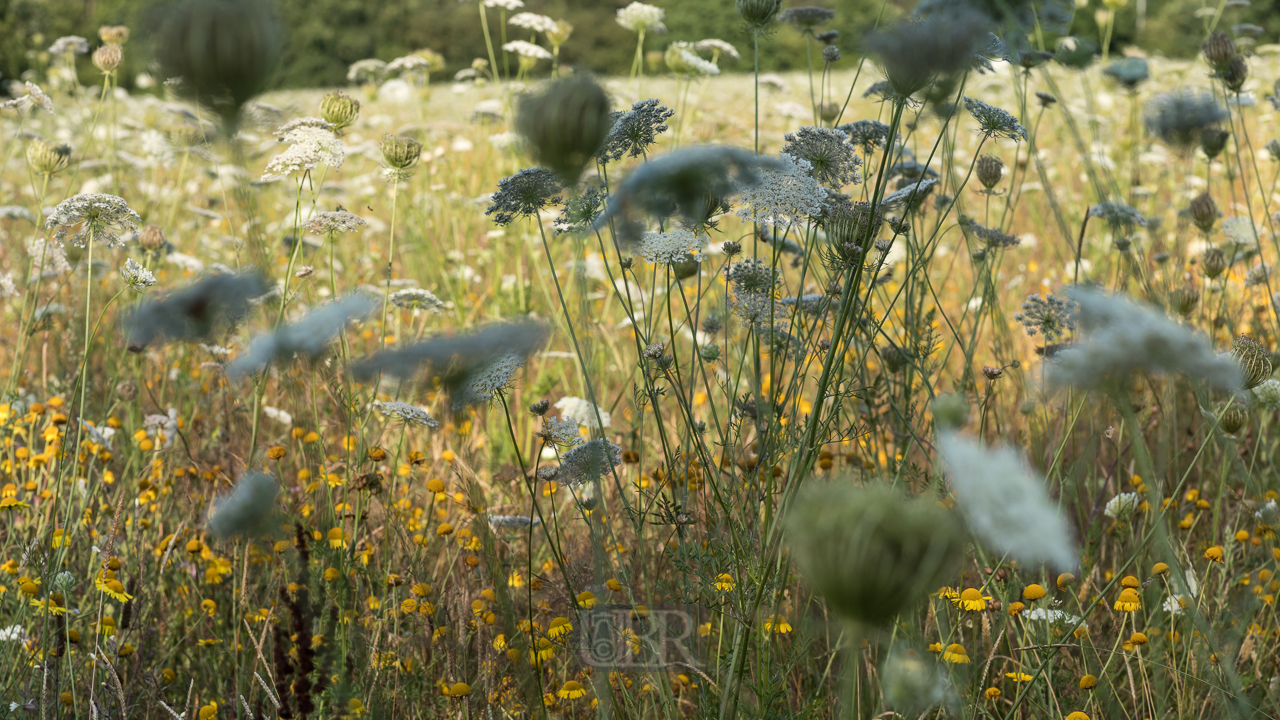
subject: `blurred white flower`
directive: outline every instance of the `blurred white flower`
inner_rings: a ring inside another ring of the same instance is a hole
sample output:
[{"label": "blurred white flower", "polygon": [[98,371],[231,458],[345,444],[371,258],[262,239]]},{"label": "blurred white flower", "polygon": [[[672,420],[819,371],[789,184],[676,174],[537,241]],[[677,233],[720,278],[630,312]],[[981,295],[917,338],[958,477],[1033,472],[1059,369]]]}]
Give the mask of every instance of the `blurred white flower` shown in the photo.
[{"label": "blurred white flower", "polygon": [[523,12],[514,15],[508,20],[508,24],[538,32],[554,32],[556,29],[556,21],[550,17],[530,12]]},{"label": "blurred white flower", "polygon": [[942,431],[938,437],[938,448],[959,507],[973,533],[996,552],[1009,555],[1027,564],[1050,563],[1059,568],[1073,568],[1077,562],[1067,520],[1048,494],[1043,479],[1031,470],[1017,451],[1008,447],[988,448],[975,441],[949,431]]},{"label": "blurred white flower", "polygon": [[664,10],[655,6],[637,2],[631,2],[627,7],[617,10],[617,23],[631,32],[664,32],[666,29],[662,22],[665,14]]},{"label": "blurred white flower", "polygon": [[551,52],[542,47],[526,41],[517,40],[506,43],[502,47],[503,50],[524,57],[536,59],[544,59],[549,60],[553,57]]},{"label": "blurred white flower", "polygon": [[[610,413],[598,408],[588,400],[573,396],[565,396],[553,405],[560,412],[562,419],[575,421],[580,425],[589,429],[600,429],[610,427],[611,423]],[[597,420],[597,411],[599,416]]]},{"label": "blurred white flower", "polygon": [[1135,493],[1121,493],[1110,500],[1105,507],[1104,514],[1108,517],[1114,519],[1124,519],[1128,517],[1138,508],[1141,503],[1140,497]]},{"label": "blurred white flower", "polygon": [[1140,368],[1155,373],[1182,373],[1224,389],[1238,388],[1243,380],[1238,364],[1229,356],[1215,353],[1208,339],[1168,318],[1157,309],[1137,304],[1124,297],[1081,288],[1068,290],[1069,296],[1079,303],[1078,324],[1083,333],[1083,341],[1058,352],[1049,363],[1048,378],[1052,385],[1069,385],[1086,389],[1096,389],[1104,386],[1108,380],[1121,379]]}]

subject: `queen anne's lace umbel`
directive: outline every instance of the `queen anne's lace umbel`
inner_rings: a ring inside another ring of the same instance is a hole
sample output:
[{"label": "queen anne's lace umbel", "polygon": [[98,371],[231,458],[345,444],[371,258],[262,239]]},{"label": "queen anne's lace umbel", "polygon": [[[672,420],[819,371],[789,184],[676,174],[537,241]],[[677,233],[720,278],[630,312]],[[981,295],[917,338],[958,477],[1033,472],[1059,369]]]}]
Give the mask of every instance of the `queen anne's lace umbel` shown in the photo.
[{"label": "queen anne's lace umbel", "polygon": [[276,131],[282,141],[289,143],[288,147],[269,162],[262,177],[264,181],[279,179],[295,173],[310,171],[322,164],[335,168],[341,167],[345,158],[345,151],[341,142],[333,132],[330,124],[318,119],[306,118],[293,121]]},{"label": "queen anne's lace umbel", "polygon": [[140,216],[122,199],[113,195],[97,193],[86,193],[73,196],[60,203],[46,221],[45,229],[55,229],[54,238],[57,243],[64,243],[69,237],[75,245],[82,247],[90,240],[104,244],[110,248],[120,243],[121,235],[136,232],[141,222]]},{"label": "queen anne's lace umbel", "polygon": [[744,187],[739,196],[741,206],[737,212],[738,216],[746,221],[783,224],[787,223],[800,224],[822,212],[827,196],[826,192],[812,175],[812,166],[809,162],[784,153],[777,156],[782,165],[775,167],[763,165],[757,171],[760,179],[758,183]]}]

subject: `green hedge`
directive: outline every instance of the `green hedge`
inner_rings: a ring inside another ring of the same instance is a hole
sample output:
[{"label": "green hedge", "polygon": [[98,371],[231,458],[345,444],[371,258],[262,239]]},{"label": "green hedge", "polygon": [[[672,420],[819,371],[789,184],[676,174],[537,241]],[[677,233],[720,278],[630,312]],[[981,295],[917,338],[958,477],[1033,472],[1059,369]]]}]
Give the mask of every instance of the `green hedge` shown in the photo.
[{"label": "green hedge", "polygon": [[[421,48],[432,48],[447,57],[450,73],[468,66],[474,58],[487,56],[475,0],[276,0],[287,34],[287,48],[275,82],[280,87],[343,85],[348,64],[370,56],[388,60]],[[82,35],[97,44],[96,29],[102,24],[124,24],[134,29],[121,76],[125,84],[150,65],[149,39],[155,36],[165,3],[152,0],[0,0],[0,36],[8,41],[0,46],[0,72],[8,79],[48,62],[45,47],[62,35]],[[568,20],[575,26],[574,35],[562,49],[562,62],[606,73],[626,73],[634,54],[635,36],[617,25],[613,16],[628,0],[526,0],[526,10]],[[1148,0],[1147,31],[1135,39],[1136,0],[1131,0],[1119,13],[1114,37],[1117,45],[1133,42],[1169,55],[1194,55],[1204,34],[1204,23],[1193,15],[1203,0]],[[671,41],[717,37],[733,43],[744,53],[741,62],[721,61],[726,71],[750,69],[749,45],[731,0],[654,0],[667,8],[666,23],[670,33],[649,38],[646,48],[658,51]],[[841,31],[841,48],[851,55],[859,37],[871,28],[882,6],[874,0],[804,0],[835,8],[838,18],[832,27]],[[761,46],[762,70],[785,70],[805,67],[805,40],[790,27],[779,27]],[[1251,21],[1268,29],[1259,42],[1274,42],[1280,26],[1279,0],[1255,3],[1223,25]],[[1097,38],[1092,8],[1078,13],[1073,32]],[[886,17],[898,18],[914,3],[910,0],[887,0]],[[96,73],[85,57],[80,68],[84,81],[94,82]],[[490,26],[500,43],[499,11],[489,10]]]}]

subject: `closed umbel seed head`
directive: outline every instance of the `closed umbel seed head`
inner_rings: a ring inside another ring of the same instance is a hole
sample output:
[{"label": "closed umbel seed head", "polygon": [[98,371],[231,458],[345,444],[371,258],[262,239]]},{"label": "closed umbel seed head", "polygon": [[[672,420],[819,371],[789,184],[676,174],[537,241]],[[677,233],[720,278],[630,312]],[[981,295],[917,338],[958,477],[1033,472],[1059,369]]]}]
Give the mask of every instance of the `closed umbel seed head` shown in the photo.
[{"label": "closed umbel seed head", "polygon": [[989,155],[984,155],[978,159],[976,166],[976,173],[978,178],[981,183],[987,190],[991,190],[1002,180],[1004,164],[999,158]]},{"label": "closed umbel seed head", "polygon": [[929,499],[908,499],[886,487],[855,488],[849,485],[810,486],[799,498],[788,520],[791,548],[804,576],[835,612],[850,620],[878,626],[886,624],[920,600],[955,571],[966,542],[954,516]]},{"label": "closed umbel seed head", "polygon": [[361,105],[359,101],[346,95],[340,91],[326,95],[322,100],[320,106],[322,118],[333,125],[335,131],[339,131],[353,124],[358,117]]},{"label": "closed umbel seed head", "polygon": [[1202,193],[1192,200],[1190,207],[1190,214],[1195,225],[1203,232],[1207,234],[1211,231],[1218,217],[1218,207],[1207,191]]},{"label": "closed umbel seed head", "polygon": [[114,73],[122,61],[122,49],[120,45],[114,44],[107,44],[98,48],[92,55],[92,62],[100,71],[106,74]]},{"label": "closed umbel seed head", "polygon": [[759,34],[773,25],[781,9],[782,0],[736,0],[736,9],[746,24],[748,32],[755,34]]},{"label": "closed umbel seed head", "polygon": [[530,413],[536,416],[544,416],[549,409],[550,404],[548,399],[544,398],[528,406]]},{"label": "closed umbel seed head", "polygon": [[66,168],[69,164],[71,152],[70,148],[65,145],[52,143],[37,137],[28,144],[26,154],[28,162],[35,171],[45,175],[51,176]]},{"label": "closed umbel seed head", "polygon": [[1224,84],[1231,92],[1239,92],[1243,86],[1248,77],[1249,71],[1247,60],[1241,55],[1235,55],[1228,63],[1226,67],[1221,70],[1219,74]]},{"label": "closed umbel seed head", "polygon": [[1169,298],[1170,306],[1179,314],[1183,316],[1189,315],[1197,306],[1200,300],[1200,292],[1193,287],[1188,286],[1173,290],[1170,294]]},{"label": "closed umbel seed head", "polygon": [[385,163],[394,170],[403,171],[409,170],[417,164],[421,154],[421,143],[411,138],[384,134],[379,146]]},{"label": "closed umbel seed head", "polygon": [[1270,377],[1273,369],[1269,354],[1259,342],[1242,334],[1233,341],[1232,354],[1240,365],[1244,378],[1245,389],[1251,389],[1259,385]]},{"label": "closed umbel seed head", "polygon": [[1228,266],[1228,262],[1224,252],[1219,248],[1209,248],[1204,253],[1201,264],[1204,274],[1210,279],[1215,279],[1223,273]]},{"label": "closed umbel seed head", "polygon": [[145,250],[153,253],[158,251],[164,247],[166,240],[162,230],[159,226],[151,224],[144,227],[139,236],[139,244]]},{"label": "closed umbel seed head", "polygon": [[103,43],[109,44],[122,45],[126,44],[130,36],[130,31],[128,27],[124,26],[102,26],[99,30],[99,36]]},{"label": "closed umbel seed head", "polygon": [[1217,72],[1222,72],[1237,55],[1237,51],[1234,43],[1228,34],[1220,31],[1211,34],[1202,46],[1202,51],[1208,64]]},{"label": "closed umbel seed head", "polygon": [[614,125],[609,97],[595,80],[584,74],[553,82],[542,92],[527,96],[520,102],[516,122],[519,133],[526,138],[536,162],[556,173],[567,186],[575,185],[585,168],[594,158]]},{"label": "closed umbel seed head", "polygon": [[1200,146],[1205,155],[1212,160],[1222,153],[1225,148],[1230,135],[1227,131],[1216,128],[1207,128],[1202,131],[1200,139]]},{"label": "closed umbel seed head", "polygon": [[1248,413],[1246,408],[1239,402],[1234,402],[1222,412],[1219,420],[1221,428],[1227,433],[1233,435],[1243,428],[1248,421]]}]

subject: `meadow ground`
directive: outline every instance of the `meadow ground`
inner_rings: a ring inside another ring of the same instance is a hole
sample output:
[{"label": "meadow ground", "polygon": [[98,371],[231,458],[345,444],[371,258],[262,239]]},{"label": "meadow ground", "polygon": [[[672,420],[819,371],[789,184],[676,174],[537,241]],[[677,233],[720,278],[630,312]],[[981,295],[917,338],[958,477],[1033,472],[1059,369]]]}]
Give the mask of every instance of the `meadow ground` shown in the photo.
[{"label": "meadow ground", "polygon": [[[535,164],[516,131],[513,82],[346,87],[361,106],[349,127],[287,122],[325,114],[326,91],[266,94],[246,106],[234,144],[206,112],[177,98],[50,82],[0,118],[5,382],[0,520],[0,697],[13,717],[504,717],[545,711],[558,717],[934,717],[1085,720],[1277,715],[1275,415],[1280,383],[1270,378],[1278,317],[1272,298],[1278,158],[1274,55],[1256,54],[1238,92],[1197,62],[1149,61],[1149,79],[1051,63],[1027,71],[1004,63],[959,77],[947,103],[864,96],[884,75],[847,57],[830,73],[785,75],[760,84],[758,127],[752,74],[601,79],[617,111],[654,97],[674,115],[641,106],[622,118],[637,132],[574,187],[520,171]],[[596,231],[606,189],[619,210]]]}]

